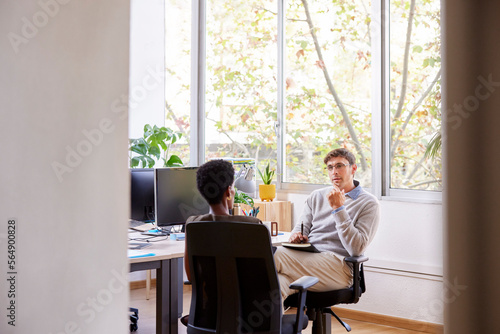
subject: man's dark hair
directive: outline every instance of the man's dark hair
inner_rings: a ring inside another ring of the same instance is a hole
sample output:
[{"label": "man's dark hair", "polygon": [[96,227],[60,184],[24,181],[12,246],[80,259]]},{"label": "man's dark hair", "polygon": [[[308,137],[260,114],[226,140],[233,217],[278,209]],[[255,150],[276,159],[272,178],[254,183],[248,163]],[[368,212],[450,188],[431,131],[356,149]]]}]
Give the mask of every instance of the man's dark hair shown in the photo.
[{"label": "man's dark hair", "polygon": [[200,166],[197,172],[197,187],[202,196],[206,199],[209,204],[216,204],[220,203],[227,188],[233,184],[235,171],[232,164],[227,161],[219,159],[220,160],[211,160]]},{"label": "man's dark hair", "polygon": [[351,165],[356,163],[356,159],[354,155],[348,150],[344,148],[339,148],[331,151],[326,155],[324,159],[324,163],[327,164],[330,159],[337,157],[342,157],[346,159]]}]

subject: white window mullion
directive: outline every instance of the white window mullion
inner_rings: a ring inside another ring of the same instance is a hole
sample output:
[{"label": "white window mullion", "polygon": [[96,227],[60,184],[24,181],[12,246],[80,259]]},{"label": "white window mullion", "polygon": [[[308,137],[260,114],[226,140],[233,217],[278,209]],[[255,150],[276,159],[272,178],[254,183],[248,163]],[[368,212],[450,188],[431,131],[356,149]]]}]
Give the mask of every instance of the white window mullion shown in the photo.
[{"label": "white window mullion", "polygon": [[277,50],[278,54],[277,74],[277,120],[275,129],[277,138],[277,185],[278,189],[282,189],[282,181],[286,170],[285,165],[285,157],[284,150],[286,146],[284,142],[285,128],[285,91],[284,86],[285,58],[285,48],[286,44],[285,35],[285,0],[278,0],[278,45]]},{"label": "white window mullion", "polygon": [[384,161],[383,157],[384,135],[384,102],[385,104],[384,94],[386,82],[384,74],[384,67],[383,65],[386,60],[384,52],[385,40],[385,28],[383,10],[385,0],[381,0],[372,2],[372,24],[371,29],[372,39],[372,43],[371,47],[372,51],[372,193],[380,198],[383,193],[384,181],[383,170]]},{"label": "white window mullion", "polygon": [[381,163],[381,182],[382,184],[380,196],[386,196],[389,194],[390,182],[390,136],[391,132],[390,121],[390,41],[390,21],[389,0],[381,0],[380,3],[381,8],[380,9],[381,26],[380,41],[381,61],[380,65],[381,81],[381,122],[380,127],[382,134],[380,138],[381,142],[381,149],[380,153]]},{"label": "white window mullion", "polygon": [[192,166],[199,166],[204,162],[205,154],[205,86],[206,63],[205,61],[206,55],[206,0],[192,0],[192,46],[191,50],[192,54],[191,71],[191,116],[190,139],[190,160]]}]

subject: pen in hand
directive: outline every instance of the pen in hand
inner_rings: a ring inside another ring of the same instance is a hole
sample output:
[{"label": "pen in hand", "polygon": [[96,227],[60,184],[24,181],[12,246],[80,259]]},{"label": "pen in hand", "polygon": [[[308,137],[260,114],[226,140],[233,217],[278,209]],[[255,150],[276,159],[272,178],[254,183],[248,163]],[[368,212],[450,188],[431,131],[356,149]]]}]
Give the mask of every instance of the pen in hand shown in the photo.
[{"label": "pen in hand", "polygon": [[303,222],[301,222],[301,230],[300,243],[303,243]]}]

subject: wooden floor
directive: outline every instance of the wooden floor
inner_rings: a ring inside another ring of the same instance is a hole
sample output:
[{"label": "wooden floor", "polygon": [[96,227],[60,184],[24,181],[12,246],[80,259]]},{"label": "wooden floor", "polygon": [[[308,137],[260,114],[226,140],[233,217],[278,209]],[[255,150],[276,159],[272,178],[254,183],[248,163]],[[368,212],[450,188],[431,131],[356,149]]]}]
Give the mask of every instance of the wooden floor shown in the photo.
[{"label": "wooden floor", "polygon": [[[155,310],[156,298],[154,297],[156,292],[154,288],[151,289],[151,298],[147,301],[145,289],[135,289],[130,291],[130,306],[139,309],[139,318],[137,334],[155,334]],[[371,334],[384,333],[388,334],[405,333],[424,333],[420,332],[402,329],[359,321],[346,319],[342,319],[350,325],[352,329],[351,333],[356,334]],[[191,296],[190,286],[185,286],[183,304],[183,315],[189,313],[190,298]],[[337,322],[332,320],[332,333],[349,333]],[[186,333],[186,329],[179,321],[179,333],[181,334]],[[302,332],[305,334],[310,334],[310,322],[307,329]]]}]

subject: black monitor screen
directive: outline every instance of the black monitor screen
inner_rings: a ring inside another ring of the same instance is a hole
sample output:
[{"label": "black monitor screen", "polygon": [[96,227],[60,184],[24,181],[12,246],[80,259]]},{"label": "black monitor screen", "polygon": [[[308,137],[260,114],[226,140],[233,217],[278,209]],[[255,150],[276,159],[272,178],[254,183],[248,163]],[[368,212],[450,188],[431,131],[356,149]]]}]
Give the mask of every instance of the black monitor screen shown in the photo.
[{"label": "black monitor screen", "polygon": [[166,226],[184,224],[188,217],[195,215],[207,214],[209,211],[209,205],[199,192],[196,185],[196,175],[197,167],[177,167],[173,168],[155,168],[155,174],[156,222],[157,226]]},{"label": "black monitor screen", "polygon": [[130,169],[131,181],[131,207],[130,218],[139,221],[147,221],[154,220],[154,207],[155,203],[154,198],[154,169]]}]

